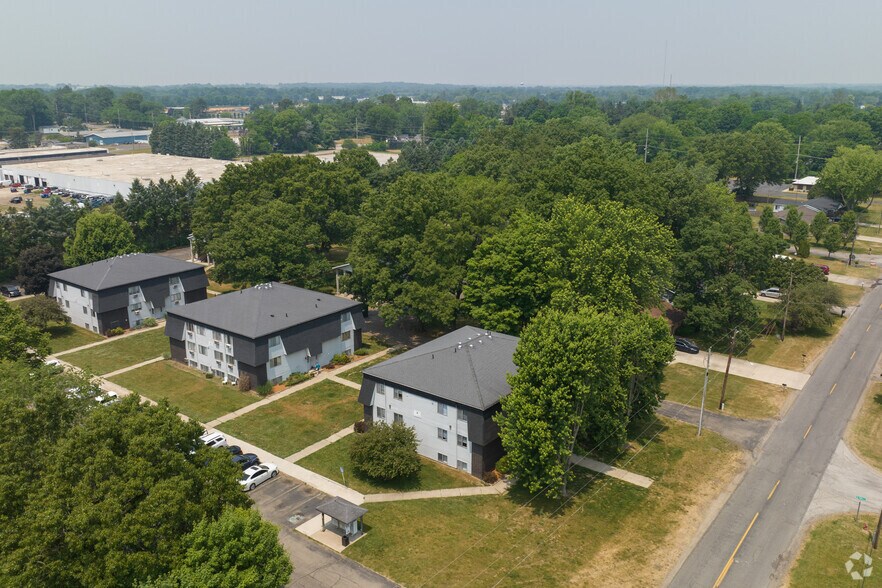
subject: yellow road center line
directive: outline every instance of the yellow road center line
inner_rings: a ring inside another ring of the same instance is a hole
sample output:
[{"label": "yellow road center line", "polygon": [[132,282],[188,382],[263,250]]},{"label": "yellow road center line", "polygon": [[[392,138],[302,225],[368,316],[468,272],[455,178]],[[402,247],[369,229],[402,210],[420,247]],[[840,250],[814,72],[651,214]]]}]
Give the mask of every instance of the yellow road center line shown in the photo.
[{"label": "yellow road center line", "polygon": [[812,425],[809,425],[803,437],[803,439],[807,439],[806,438],[812,428]]},{"label": "yellow road center line", "polygon": [[856,349],[855,351],[853,351],[850,357],[850,359],[853,359],[856,353]]},{"label": "yellow road center line", "polygon": [[714,588],[718,588],[723,581],[734,561],[734,559],[742,544],[758,517],[759,512],[757,512],[750,523],[727,562],[724,568],[718,577],[713,587]]},{"label": "yellow road center line", "polygon": [[830,393],[829,391],[828,395],[832,395],[832,394],[835,389],[837,384],[835,382],[834,384],[830,390]]},{"label": "yellow road center line", "polygon": [[769,494],[767,498],[767,501],[770,500],[778,487],[780,483],[780,480],[778,480]]}]

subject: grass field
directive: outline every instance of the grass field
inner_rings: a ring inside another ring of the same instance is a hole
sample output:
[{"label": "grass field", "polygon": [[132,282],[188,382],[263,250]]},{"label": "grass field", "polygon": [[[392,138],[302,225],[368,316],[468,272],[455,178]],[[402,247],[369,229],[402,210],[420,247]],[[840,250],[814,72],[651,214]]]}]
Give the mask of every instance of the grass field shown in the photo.
[{"label": "grass field", "polygon": [[87,372],[97,375],[101,375],[157,357],[169,351],[169,343],[163,328],[158,328],[149,331],[126,337],[92,348],[62,356],[64,360],[83,369]]},{"label": "grass field", "polygon": [[50,335],[50,346],[53,354],[99,341],[105,339],[100,335],[75,325],[69,324],[67,325],[54,325],[49,327],[48,331]]},{"label": "grass field", "polygon": [[[864,263],[857,265],[848,266],[846,262],[836,259],[831,259],[824,256],[818,256],[812,255],[804,260],[809,263],[829,266],[831,273],[861,278],[872,281],[880,277],[880,268],[876,267],[872,267]],[[879,250],[882,251],[882,246]]]},{"label": "grass field", "polygon": [[[882,575],[875,570],[863,584],[854,580],[846,571],[845,564],[854,552],[865,553],[868,547],[868,533],[862,529],[865,523],[872,529],[876,521],[873,515],[861,516],[861,522],[855,521],[854,514],[836,516],[823,520],[814,526],[810,532],[796,561],[791,569],[789,585],[795,588],[835,588],[860,587],[869,588],[882,587]],[[862,572],[864,568],[862,563],[855,562],[854,571]],[[874,553],[873,557],[877,560],[878,553]]]},{"label": "grass field", "polygon": [[845,319],[839,318],[834,318],[834,322],[828,331],[813,331],[798,335],[786,335],[783,343],[776,334],[758,336],[749,349],[741,357],[753,362],[766,364],[789,369],[801,371],[821,354],[836,336]]},{"label": "grass field", "polygon": [[[738,449],[713,433],[696,440],[694,427],[666,420],[657,420],[640,438],[633,441],[628,469],[655,477],[656,481],[648,490],[579,469],[578,478],[570,487],[574,495],[568,502],[532,497],[517,489],[505,496],[469,497],[370,504],[365,520],[369,532],[346,551],[348,556],[405,585],[448,586],[458,585],[493,586],[498,582],[506,586],[659,586],[691,539],[709,502],[723,490],[741,466]],[[619,575],[613,582],[609,574]]]},{"label": "grass field", "polygon": [[844,284],[832,283],[832,285],[838,289],[842,297],[845,306],[854,306],[858,304],[864,295],[868,292],[868,288],[862,288],[859,286]]},{"label": "grass field", "polygon": [[849,428],[847,439],[851,447],[868,462],[877,468],[882,469],[882,431],[882,384],[874,383],[856,418]]},{"label": "grass field", "polygon": [[339,467],[343,467],[346,475],[346,485],[361,493],[377,493],[431,490],[481,485],[480,481],[470,475],[421,457],[422,467],[419,473],[412,478],[387,482],[380,480],[374,480],[355,471],[349,459],[349,450],[355,438],[354,434],[346,437],[297,462],[297,464],[338,482],[344,483]]},{"label": "grass field", "polygon": [[[730,375],[727,383],[726,404],[725,413],[733,416],[756,419],[777,417],[788,394],[783,387],[736,376]],[[701,394],[704,378],[704,369],[684,364],[671,364],[665,370],[665,377],[662,388],[666,393],[668,400],[699,407],[701,403]],[[722,373],[711,371],[709,375],[707,398],[705,405],[706,410],[719,412],[718,405],[723,379]]]},{"label": "grass field", "polygon": [[351,426],[363,416],[363,407],[357,402],[358,390],[328,380],[324,380],[221,425],[220,429],[234,436],[256,445],[278,456],[285,457],[329,436],[347,426]]},{"label": "grass field", "polygon": [[363,370],[367,368],[387,360],[391,357],[387,355],[367,362],[351,370],[342,373],[339,377],[349,380],[360,385],[363,380]]},{"label": "grass field", "polygon": [[216,378],[206,379],[203,374],[168,360],[147,365],[114,377],[110,380],[154,401],[165,398],[187,416],[202,422],[206,422],[260,400],[255,394],[241,392],[234,386],[224,385]]},{"label": "grass field", "polygon": [[359,348],[367,350],[369,356],[370,355],[382,351],[388,348],[379,342],[373,335],[367,334],[363,334],[362,339],[362,346]]}]

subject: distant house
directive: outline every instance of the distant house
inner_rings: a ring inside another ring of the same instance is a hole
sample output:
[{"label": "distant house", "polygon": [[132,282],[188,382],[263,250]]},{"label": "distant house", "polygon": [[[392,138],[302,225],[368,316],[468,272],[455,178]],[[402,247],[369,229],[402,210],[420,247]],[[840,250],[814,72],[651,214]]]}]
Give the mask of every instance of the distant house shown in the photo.
[{"label": "distant house", "polygon": [[136,143],[144,143],[148,141],[151,133],[149,130],[115,129],[109,129],[102,131],[95,131],[89,132],[83,135],[83,140],[89,143],[94,143],[98,145],[131,144]]},{"label": "distant house", "polygon": [[329,364],[334,356],[341,353],[352,354],[361,344],[361,334],[363,323],[362,304],[356,301],[275,282],[271,282],[186,305],[169,311],[165,331],[170,340],[172,359],[234,383],[247,373],[253,388],[268,382],[279,383],[295,372],[307,372],[316,366]]},{"label": "distant house", "polygon": [[506,375],[515,372],[513,357],[519,338],[467,326],[364,370],[359,402],[363,405],[365,422],[400,422],[415,429],[421,455],[479,477],[493,468],[503,452],[497,425],[492,417],[500,410],[500,399],[511,391]]},{"label": "distant house", "polygon": [[201,265],[152,254],[128,254],[52,273],[47,295],[56,299],[74,324],[94,332],[103,333],[118,327],[126,329],[138,326],[147,318],[162,318],[169,309],[206,298],[207,277]]},{"label": "distant house", "polygon": [[[825,197],[811,199],[796,207],[802,214],[802,219],[809,224],[819,212],[824,212],[826,216],[832,220],[838,220],[844,210],[844,206],[841,202]],[[776,212],[776,216],[782,220],[786,218],[787,212],[786,207],[782,207],[780,211]]]},{"label": "distant house", "polygon": [[815,186],[819,178],[815,176],[807,176],[802,178],[793,180],[788,190],[792,192],[808,193],[811,188]]}]

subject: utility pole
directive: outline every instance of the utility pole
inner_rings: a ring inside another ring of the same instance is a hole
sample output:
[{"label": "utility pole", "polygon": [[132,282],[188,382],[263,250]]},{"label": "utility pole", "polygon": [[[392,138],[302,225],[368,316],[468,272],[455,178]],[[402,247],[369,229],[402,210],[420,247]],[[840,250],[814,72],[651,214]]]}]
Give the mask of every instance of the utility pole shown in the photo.
[{"label": "utility pole", "polygon": [[739,333],[738,329],[733,329],[730,341],[727,364],[722,385],[719,407],[719,410],[723,410],[725,406],[725,396],[728,377],[734,350],[736,335]]},{"label": "utility pole", "polygon": [[355,125],[355,129],[356,139],[360,138],[358,137],[359,133],[358,126],[359,121],[358,120],[358,116],[356,115]]},{"label": "utility pole", "polygon": [[798,170],[800,154],[801,146],[801,136],[799,136],[797,153],[796,157],[796,161],[794,175],[794,181],[798,179]]},{"label": "utility pole", "polygon": [[882,530],[882,511],[880,511],[880,515],[877,523],[875,532],[873,536],[872,545],[873,549],[877,549],[878,545],[880,530]]},{"label": "utility pole", "polygon": [[850,250],[850,254],[848,260],[848,266],[852,266],[852,261],[854,258],[854,251],[856,239],[857,231],[857,219],[856,222],[853,235],[852,236],[852,245]]},{"label": "utility pole", "polygon": [[791,268],[788,289],[786,295],[785,307],[782,326],[782,330],[780,339],[783,343],[785,337],[786,325],[791,294],[793,278],[793,272]]},{"label": "utility pole", "polygon": [[697,436],[701,435],[703,420],[703,416],[709,376],[709,368],[712,350],[710,347],[707,353],[706,368],[704,378],[704,380],[700,412],[698,426],[698,431]]},{"label": "utility pole", "polygon": [[646,164],[648,160],[648,146],[649,128],[647,128],[646,131],[644,149],[644,164]]}]

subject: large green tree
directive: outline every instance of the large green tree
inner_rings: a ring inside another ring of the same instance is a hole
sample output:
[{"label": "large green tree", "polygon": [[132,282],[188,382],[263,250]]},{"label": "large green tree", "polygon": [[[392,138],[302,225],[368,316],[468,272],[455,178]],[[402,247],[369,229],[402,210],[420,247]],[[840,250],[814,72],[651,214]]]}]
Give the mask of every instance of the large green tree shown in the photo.
[{"label": "large green tree", "polygon": [[882,189],[882,155],[865,145],[859,145],[853,148],[838,147],[834,156],[827,161],[821,173],[818,183],[823,192],[839,200],[850,210],[854,210],[856,206],[866,203]]},{"label": "large green tree", "polygon": [[95,212],[82,217],[77,221],[75,234],[73,238],[68,238],[65,244],[65,250],[64,261],[67,266],[76,266],[90,263],[119,255],[136,252],[137,248],[133,231],[126,221],[115,213],[105,213]]},{"label": "large green tree", "polygon": [[50,353],[49,336],[26,322],[19,311],[4,300],[0,298],[0,360],[16,361],[21,360],[38,360]]},{"label": "large green tree", "polygon": [[48,244],[39,244],[21,251],[18,257],[18,283],[29,294],[47,293],[49,282],[48,274],[65,268],[60,254]]},{"label": "large green tree", "polygon": [[30,326],[43,331],[52,323],[57,323],[66,324],[70,322],[70,318],[62,309],[57,301],[53,298],[49,298],[44,294],[38,294],[38,295],[25,299],[18,305],[18,309],[25,322]]}]

